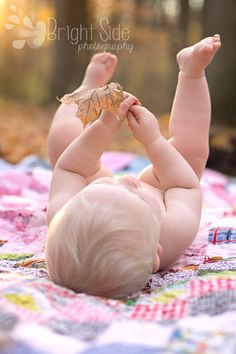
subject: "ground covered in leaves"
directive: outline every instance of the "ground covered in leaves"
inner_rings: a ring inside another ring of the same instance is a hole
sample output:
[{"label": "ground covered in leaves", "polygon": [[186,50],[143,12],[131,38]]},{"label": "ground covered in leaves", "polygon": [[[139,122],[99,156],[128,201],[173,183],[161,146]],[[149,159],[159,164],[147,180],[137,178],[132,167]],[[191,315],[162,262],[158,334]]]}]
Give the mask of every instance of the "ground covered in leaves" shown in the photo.
[{"label": "ground covered in leaves", "polygon": [[[40,106],[25,104],[21,102],[0,102],[0,157],[12,163],[16,163],[29,154],[33,154],[38,155],[43,158],[47,158],[47,136],[54,113],[58,105],[48,106]],[[233,176],[236,176],[236,130],[226,127],[222,128],[213,126],[211,132],[210,143],[211,141],[211,152],[208,163],[208,166]],[[124,125],[121,129],[116,138],[109,148],[112,150],[128,151],[143,155],[145,154],[144,149],[132,136],[128,128]],[[167,137],[168,118],[168,114],[159,117],[162,133]]]}]

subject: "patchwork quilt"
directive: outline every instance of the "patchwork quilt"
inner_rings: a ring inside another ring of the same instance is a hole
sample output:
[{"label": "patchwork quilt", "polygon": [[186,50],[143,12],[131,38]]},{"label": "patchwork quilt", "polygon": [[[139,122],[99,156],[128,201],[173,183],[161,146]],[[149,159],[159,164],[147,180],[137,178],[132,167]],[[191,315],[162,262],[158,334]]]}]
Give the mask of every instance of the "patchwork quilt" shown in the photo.
[{"label": "patchwork quilt", "polygon": [[[45,222],[45,213],[51,173],[46,163],[34,157],[29,157],[19,165],[11,166],[0,160],[0,354],[32,354],[72,354],[76,353],[87,354],[99,353],[104,354],[123,353],[149,354],[160,353],[236,353],[236,181],[215,171],[206,170],[202,179],[204,202],[200,229],[194,242],[180,259],[170,268],[153,275],[151,280],[144,290],[123,301],[113,300],[76,293],[52,283],[48,277],[44,257],[44,247],[47,230]],[[103,162],[117,174],[135,174],[149,162],[145,159],[131,154],[117,153],[106,153],[103,157]]]}]

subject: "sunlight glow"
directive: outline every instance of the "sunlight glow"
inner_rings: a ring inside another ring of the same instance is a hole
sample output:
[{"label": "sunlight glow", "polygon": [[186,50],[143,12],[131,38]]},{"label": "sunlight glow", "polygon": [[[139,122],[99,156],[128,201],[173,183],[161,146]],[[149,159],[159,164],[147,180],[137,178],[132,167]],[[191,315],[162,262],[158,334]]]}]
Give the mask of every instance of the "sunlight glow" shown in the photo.
[{"label": "sunlight glow", "polygon": [[6,1],[4,0],[0,0],[0,32],[4,29],[4,25],[6,21]]},{"label": "sunlight glow", "polygon": [[189,1],[190,7],[191,7],[195,10],[201,10],[203,8],[204,4],[204,0],[191,0]]},{"label": "sunlight glow", "polygon": [[179,2],[178,2],[174,0],[166,0],[166,1],[162,3],[162,5],[166,14],[171,18],[175,18],[179,15],[180,11],[180,7]]}]

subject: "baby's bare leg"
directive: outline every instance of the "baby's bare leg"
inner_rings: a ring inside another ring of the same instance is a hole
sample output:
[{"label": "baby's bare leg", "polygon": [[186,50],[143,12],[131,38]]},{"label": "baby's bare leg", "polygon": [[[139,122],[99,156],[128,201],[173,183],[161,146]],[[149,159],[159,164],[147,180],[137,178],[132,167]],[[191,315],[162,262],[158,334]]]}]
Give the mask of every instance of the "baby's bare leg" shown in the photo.
[{"label": "baby's bare leg", "polygon": [[169,128],[170,136],[170,142],[182,155],[189,163],[199,178],[201,177],[208,157],[209,149],[209,132],[211,113],[211,105],[209,92],[207,82],[205,76],[205,69],[210,63],[221,44],[219,34],[213,37],[209,37],[204,39],[195,45],[191,47],[183,49],[177,56],[177,60],[180,68],[180,72],[174,101],[172,109]]},{"label": "baby's bare leg", "polygon": [[[70,143],[81,134],[84,128],[79,118],[76,117],[77,105],[73,104],[67,105],[61,104],[58,109],[53,120],[48,137],[48,150],[49,160],[53,169],[59,157]],[[86,71],[84,79],[81,85],[76,91],[87,89],[91,89],[105,85],[112,75],[117,63],[117,57],[109,53],[99,53],[94,55],[91,60]]]}]

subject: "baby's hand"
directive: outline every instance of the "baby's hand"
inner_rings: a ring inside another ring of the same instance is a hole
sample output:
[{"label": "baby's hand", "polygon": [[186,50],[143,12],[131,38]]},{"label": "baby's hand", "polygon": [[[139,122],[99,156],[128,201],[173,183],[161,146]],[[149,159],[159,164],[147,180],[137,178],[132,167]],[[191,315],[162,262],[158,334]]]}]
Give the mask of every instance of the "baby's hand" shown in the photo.
[{"label": "baby's hand", "polygon": [[124,100],[120,105],[120,106],[118,110],[118,116],[121,121],[124,121],[128,114],[128,112],[132,106],[137,105],[141,105],[140,101],[134,96],[132,94],[125,92],[124,93],[125,98]]},{"label": "baby's hand", "polygon": [[159,125],[159,124],[155,116],[149,111],[145,108],[141,106],[133,105],[129,110],[127,117],[129,123],[129,127],[130,127],[135,137],[139,142],[145,146],[149,145],[161,136]]},{"label": "baby's hand", "polygon": [[117,116],[116,117],[114,113],[108,112],[103,111],[101,115],[100,120],[108,126],[109,126],[114,129],[118,129],[121,125],[124,120],[127,116],[129,109],[134,105],[140,105],[140,103],[138,99],[134,96],[126,92],[124,92],[125,99],[122,102],[117,112]]}]

